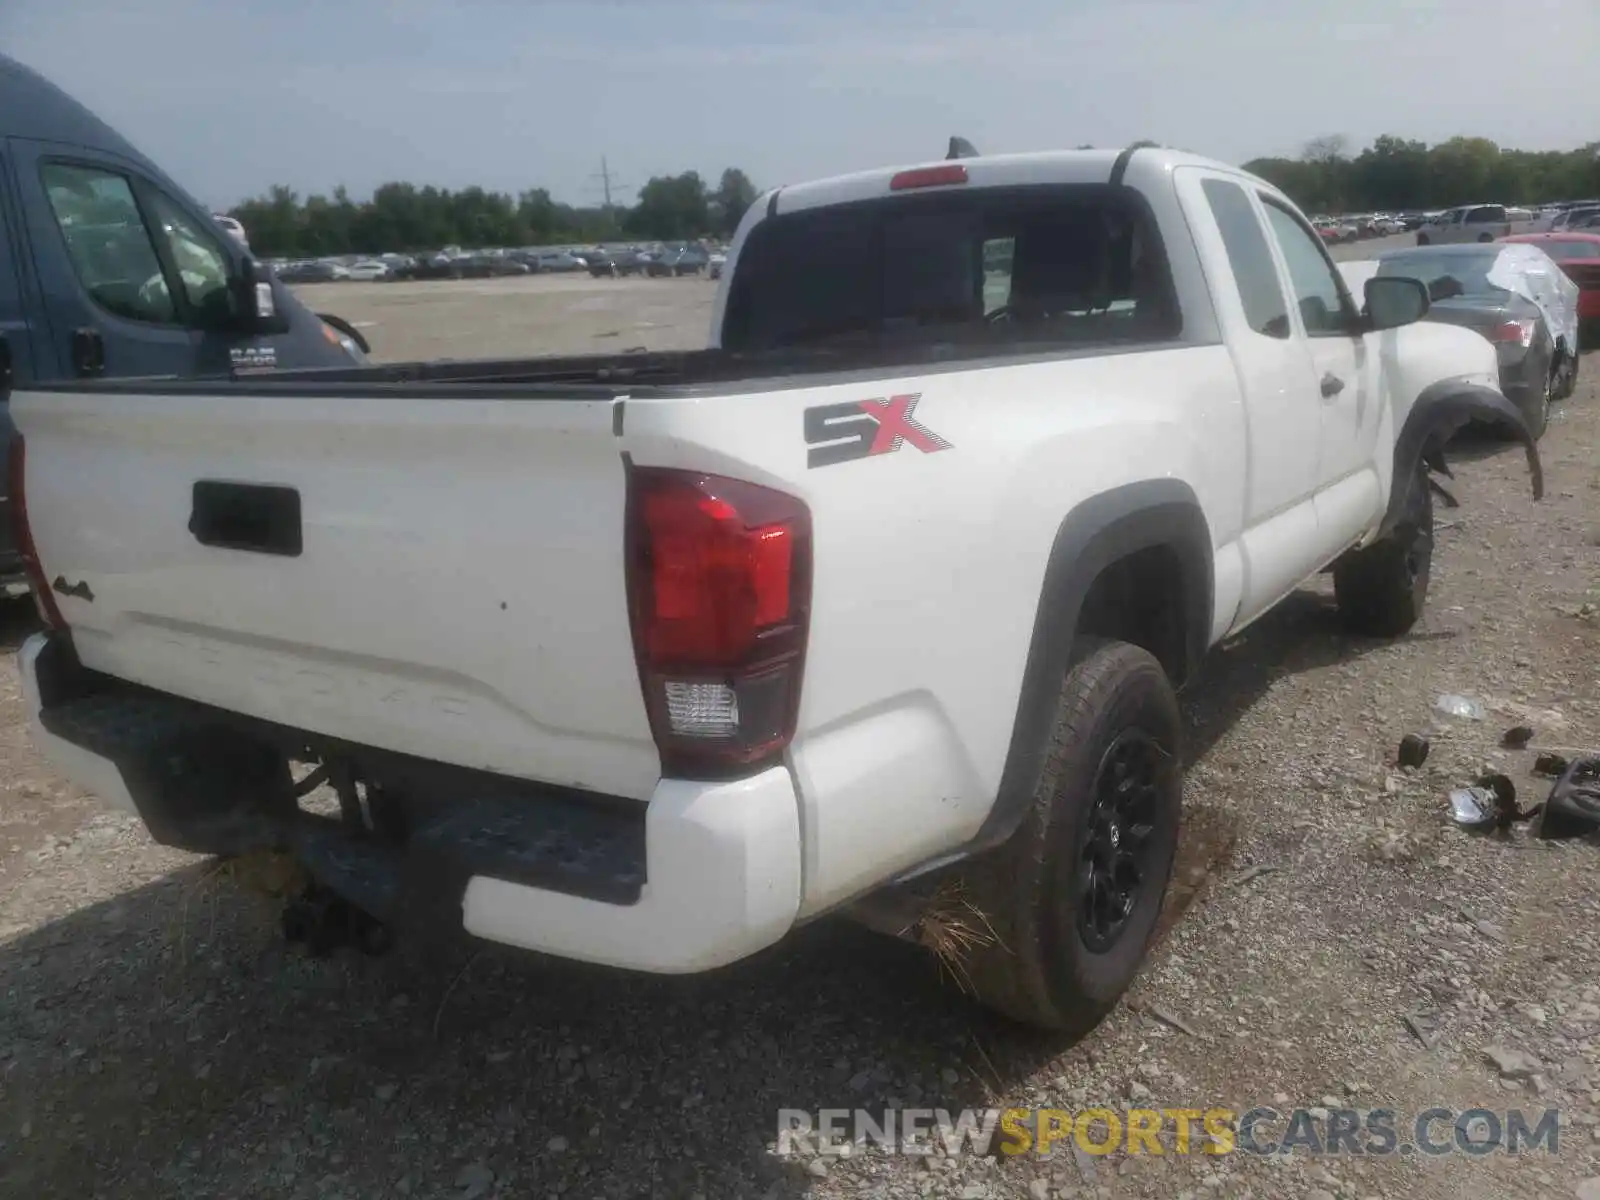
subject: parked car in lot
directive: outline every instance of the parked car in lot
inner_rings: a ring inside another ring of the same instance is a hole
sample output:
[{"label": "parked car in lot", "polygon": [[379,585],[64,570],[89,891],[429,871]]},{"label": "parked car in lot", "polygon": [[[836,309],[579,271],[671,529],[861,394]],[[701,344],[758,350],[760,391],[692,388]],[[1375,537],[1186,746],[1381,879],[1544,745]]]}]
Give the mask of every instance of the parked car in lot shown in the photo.
[{"label": "parked car in lot", "polygon": [[619,277],[639,274],[644,272],[647,259],[634,250],[618,250],[616,251],[599,251],[585,255],[589,272],[594,277]]},{"label": "parked car in lot", "polygon": [[568,273],[586,269],[586,263],[582,258],[568,251],[540,252],[537,261],[538,272]]},{"label": "parked car in lot", "polygon": [[249,246],[247,234],[243,226],[236,218],[223,214],[213,214],[213,219],[216,224],[248,250]]},{"label": "parked car in lot", "polygon": [[1553,260],[1579,289],[1578,300],[1579,340],[1580,348],[1593,348],[1600,344],[1600,233],[1577,230],[1570,232],[1514,235],[1505,240],[1509,242],[1526,242],[1537,246]]},{"label": "parked car in lot", "polygon": [[1470,242],[1491,242],[1512,232],[1505,205],[1496,204],[1475,204],[1456,207],[1443,213],[1417,230],[1417,244],[1421,246]]},{"label": "parked car in lot", "polygon": [[[1432,517],[1428,471],[1452,429],[1475,415],[1509,423],[1539,462],[1527,425],[1496,387],[1494,350],[1469,331],[1423,322],[1428,294],[1416,279],[1372,278],[1358,310],[1309,225],[1280,190],[1232,167],[1175,151],[1136,147],[930,162],[780,188],[749,208],[713,304],[709,349],[507,362],[419,362],[261,380],[79,382],[19,388],[11,402],[28,457],[18,483],[29,564],[48,623],[20,652],[21,691],[35,744],[71,780],[139,817],[161,842],[211,854],[291,847],[320,886],[382,919],[420,910],[449,917],[474,936],[561,956],[656,972],[703,972],[769,947],[801,923],[840,911],[900,932],[947,880],[992,936],[964,941],[961,975],[984,1001],[1016,1020],[1084,1033],[1112,1009],[1137,972],[1161,915],[1182,824],[1183,720],[1175,692],[1214,647],[1324,568],[1350,629],[1390,637],[1412,629],[1429,595]],[[305,778],[332,780],[348,801],[342,818],[299,808]],[[995,279],[983,267],[991,240],[1011,242],[1010,272]]]},{"label": "parked car in lot", "polygon": [[289,263],[278,270],[277,275],[279,279],[287,283],[319,283],[332,282],[350,278],[348,270],[339,264],[322,260],[310,260]]},{"label": "parked car in lot", "polygon": [[1600,218],[1600,202],[1590,202],[1571,205],[1561,209],[1553,215],[1545,230],[1546,232],[1561,233],[1584,228],[1591,219]]},{"label": "parked car in lot", "polygon": [[668,247],[650,259],[646,264],[646,273],[653,277],[671,276],[676,277],[699,273],[709,268],[710,255],[704,248],[696,245]]},{"label": "parked car in lot", "polygon": [[349,264],[346,268],[346,274],[349,279],[357,281],[375,281],[389,278],[392,274],[390,264],[377,260],[359,260]]},{"label": "parked car in lot", "polygon": [[1396,249],[1379,255],[1373,278],[1404,277],[1418,279],[1428,288],[1431,304],[1426,320],[1474,329],[1494,344],[1501,392],[1519,408],[1536,437],[1544,432],[1550,403],[1572,394],[1579,369],[1578,288],[1547,254],[1535,246],[1511,242],[1486,245],[1474,244]]}]

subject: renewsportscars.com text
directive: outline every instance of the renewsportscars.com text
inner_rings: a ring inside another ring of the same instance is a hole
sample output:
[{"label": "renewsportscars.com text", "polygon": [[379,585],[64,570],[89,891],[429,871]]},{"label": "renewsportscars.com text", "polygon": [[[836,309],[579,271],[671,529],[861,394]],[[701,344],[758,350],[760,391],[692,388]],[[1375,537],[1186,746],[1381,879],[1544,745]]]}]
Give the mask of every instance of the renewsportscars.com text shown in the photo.
[{"label": "renewsportscars.com text", "polygon": [[863,1109],[779,1110],[776,1153],[850,1153],[845,1147],[873,1147],[894,1154],[1044,1155],[1074,1147],[1090,1154],[1206,1154],[1387,1156],[1559,1152],[1560,1113],[1554,1108],[1535,1111],[1432,1108],[1407,1116],[1390,1109],[1298,1108],[1095,1108],[1081,1109],[900,1109],[873,1111]]}]

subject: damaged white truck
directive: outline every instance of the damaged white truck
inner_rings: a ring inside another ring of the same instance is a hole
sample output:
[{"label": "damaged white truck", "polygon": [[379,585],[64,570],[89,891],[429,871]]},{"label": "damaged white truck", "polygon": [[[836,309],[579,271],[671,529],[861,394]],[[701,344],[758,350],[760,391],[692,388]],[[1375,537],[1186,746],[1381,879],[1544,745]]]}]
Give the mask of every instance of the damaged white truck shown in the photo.
[{"label": "damaged white truck", "polygon": [[[159,842],[213,854],[292,850],[322,887],[383,922],[428,910],[480,938],[645,972],[698,972],[753,954],[802,923],[938,871],[958,879],[987,927],[961,973],[984,1001],[1023,1022],[1082,1031],[1112,1007],[1139,968],[1161,907],[1180,830],[1182,729],[1175,696],[1209,648],[1326,568],[1353,630],[1388,637],[1411,628],[1429,590],[1431,479],[1444,439],[1466,420],[1498,421],[1523,441],[1540,491],[1534,439],[1497,389],[1495,350],[1476,332],[1417,322],[1429,300],[1416,280],[1373,278],[1357,304],[1300,211],[1263,180],[1185,153],[1140,149],[952,158],[777,189],[754,206],[736,235],[705,351],[366,367],[231,379],[80,382],[15,391],[14,512],[46,630],[20,651],[35,741],[68,778],[142,819]],[[235,318],[245,328],[256,314],[248,252],[238,247]],[[344,798],[341,816],[307,811],[300,797],[324,779]]]}]

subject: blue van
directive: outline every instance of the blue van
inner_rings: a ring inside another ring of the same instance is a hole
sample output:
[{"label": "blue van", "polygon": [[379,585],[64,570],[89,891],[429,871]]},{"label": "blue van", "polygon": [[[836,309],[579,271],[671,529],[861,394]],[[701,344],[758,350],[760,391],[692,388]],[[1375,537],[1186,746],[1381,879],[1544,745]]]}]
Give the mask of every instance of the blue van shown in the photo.
[{"label": "blue van", "polygon": [[[16,383],[94,376],[190,376],[303,367],[345,366],[365,361],[366,342],[347,323],[312,313],[198,204],[145,157],[84,107],[32,70],[0,54],[0,401]],[[0,584],[13,585],[22,576],[10,540],[9,522],[0,521]],[[10,442],[11,422],[0,406],[0,437]]]}]

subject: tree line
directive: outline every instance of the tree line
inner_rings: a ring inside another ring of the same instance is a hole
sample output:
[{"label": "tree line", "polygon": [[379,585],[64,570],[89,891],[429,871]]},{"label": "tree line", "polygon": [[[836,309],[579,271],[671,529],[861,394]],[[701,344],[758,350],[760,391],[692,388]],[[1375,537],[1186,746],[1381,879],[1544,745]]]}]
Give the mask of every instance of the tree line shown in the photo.
[{"label": "tree line", "polygon": [[1434,210],[1479,201],[1529,206],[1558,201],[1600,197],[1600,141],[1569,151],[1527,151],[1504,148],[1485,138],[1456,137],[1435,145],[1384,135],[1353,156],[1344,137],[1334,134],[1307,142],[1298,158],[1265,157],[1245,163],[1243,168],[1272,182],[1308,212],[1336,214],[1379,211]]},{"label": "tree line", "polygon": [[731,236],[758,192],[742,169],[728,168],[713,188],[695,171],[649,179],[631,206],[577,207],[555,201],[545,188],[529,189],[514,196],[477,187],[456,190],[393,181],[377,187],[369,200],[355,201],[342,186],[329,195],[300,196],[285,186],[275,186],[264,196],[248,200],[229,211],[246,229],[252,248],[263,256],[293,258],[343,254],[424,251],[455,245],[467,248],[585,243],[625,238],[668,241]]},{"label": "tree line", "polygon": [[[665,241],[731,235],[758,192],[744,171],[729,167],[713,188],[695,171],[649,179],[632,206],[576,207],[555,201],[544,188],[526,190],[515,196],[472,187],[457,191],[401,182],[384,183],[365,201],[353,201],[344,188],[303,198],[282,185],[233,209],[258,252],[271,257],[310,257],[336,254],[434,250],[447,245],[474,247],[583,243],[628,238]],[[1479,200],[1528,205],[1600,196],[1600,141],[1569,151],[1526,151],[1502,148],[1485,138],[1457,137],[1435,145],[1384,135],[1353,156],[1344,137],[1333,135],[1308,141],[1298,158],[1268,157],[1248,161],[1243,167],[1275,184],[1310,213],[1339,213],[1443,208]]]}]

